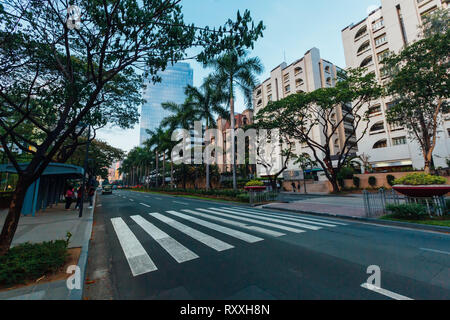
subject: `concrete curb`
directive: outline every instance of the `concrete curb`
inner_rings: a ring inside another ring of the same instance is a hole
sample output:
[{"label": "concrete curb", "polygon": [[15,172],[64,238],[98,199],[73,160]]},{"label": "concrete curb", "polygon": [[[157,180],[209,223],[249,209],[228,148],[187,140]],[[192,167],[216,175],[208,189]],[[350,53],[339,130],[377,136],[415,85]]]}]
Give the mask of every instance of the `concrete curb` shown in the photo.
[{"label": "concrete curb", "polygon": [[266,209],[297,213],[301,213],[320,216],[338,218],[348,220],[365,222],[375,224],[383,225],[400,227],[413,229],[425,231],[432,231],[450,234],[450,227],[419,224],[404,222],[385,220],[357,217],[345,216],[333,214],[325,213],[312,212],[308,211],[291,209],[283,208],[275,208],[265,205],[260,208]]},{"label": "concrete curb", "polygon": [[78,266],[80,269],[80,275],[81,281],[80,279],[81,289],[71,289],[68,296],[68,300],[82,300],[83,295],[85,286],[85,282],[87,266],[89,250],[90,239],[92,234],[93,224],[93,215],[96,207],[97,191],[96,189],[94,196],[93,205],[90,213],[91,217],[90,219],[87,219],[88,225],[85,231],[85,235],[83,244],[82,248],[78,262]]}]

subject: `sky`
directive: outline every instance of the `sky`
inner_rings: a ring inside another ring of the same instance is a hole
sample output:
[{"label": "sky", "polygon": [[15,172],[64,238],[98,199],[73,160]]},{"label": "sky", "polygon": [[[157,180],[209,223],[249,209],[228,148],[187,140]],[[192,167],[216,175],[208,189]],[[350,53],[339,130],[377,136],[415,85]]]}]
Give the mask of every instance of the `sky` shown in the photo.
[{"label": "sky", "polygon": [[[320,51],[321,57],[343,68],[346,68],[341,33],[342,29],[365,18],[367,14],[380,5],[380,0],[238,0],[182,0],[184,18],[186,23],[193,23],[199,26],[221,26],[230,18],[235,19],[237,10],[243,11],[249,9],[254,20],[258,22],[262,20],[266,28],[263,33],[263,37],[256,42],[254,49],[250,52],[250,56],[258,56],[264,65],[264,71],[258,78],[261,82],[268,78],[272,69],[285,61],[288,65],[301,57],[312,47],[317,47]],[[107,127],[98,131],[97,137],[122,150],[128,151],[139,144],[139,124],[135,124],[134,129],[124,130],[114,127]],[[200,86],[203,80],[213,70],[204,69],[202,65],[190,59],[189,63],[194,70],[194,86]],[[245,109],[242,97],[238,95],[236,103],[236,111],[239,112]]]}]

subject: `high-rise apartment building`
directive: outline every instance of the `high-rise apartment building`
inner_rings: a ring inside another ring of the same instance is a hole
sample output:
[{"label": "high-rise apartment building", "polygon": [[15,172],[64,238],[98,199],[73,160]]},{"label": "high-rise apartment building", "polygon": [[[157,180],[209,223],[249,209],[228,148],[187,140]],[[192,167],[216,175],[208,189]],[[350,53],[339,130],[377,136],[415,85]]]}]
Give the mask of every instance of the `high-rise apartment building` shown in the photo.
[{"label": "high-rise apartment building", "polygon": [[[278,101],[292,94],[303,92],[311,92],[321,88],[334,87],[338,76],[338,72],[343,70],[332,63],[320,57],[320,52],[318,48],[313,48],[305,53],[305,56],[289,65],[284,62],[272,70],[270,77],[254,89],[253,96],[255,115],[271,101]],[[341,149],[342,142],[348,134],[348,127],[353,127],[353,121],[352,117],[347,117],[342,123],[333,138],[332,153],[335,156]],[[314,140],[319,142],[325,139],[321,129],[318,125],[311,133]],[[291,162],[288,165],[288,173],[294,176],[298,175],[299,167]],[[343,116],[342,107],[337,107],[334,115],[339,123]],[[312,155],[311,151],[307,146],[302,145],[300,150],[295,150],[295,154],[308,153]],[[259,176],[267,175],[265,169],[261,165],[257,165],[257,172]],[[277,155],[276,158],[279,164],[281,164],[281,150],[276,150]]]},{"label": "high-rise apartment building", "polygon": [[177,64],[167,66],[165,70],[158,73],[161,78],[161,82],[154,84],[148,81],[144,96],[146,103],[143,104],[141,112],[140,129],[140,144],[142,145],[145,140],[148,139],[147,129],[153,130],[157,128],[165,117],[169,116],[170,112],[162,108],[161,104],[167,102],[173,102],[181,105],[185,100],[185,89],[187,85],[193,85],[193,70],[188,63],[175,63]]},{"label": "high-rise apartment building", "polygon": [[[381,0],[381,6],[369,14],[366,18],[355,24],[349,26],[342,30],[342,36],[347,68],[366,67],[369,72],[374,72],[380,84],[387,82],[387,74],[383,74],[381,61],[385,55],[391,52],[398,52],[406,45],[418,40],[420,36],[419,27],[424,16],[441,7],[447,8],[449,0]],[[424,168],[424,161],[418,143],[409,138],[407,132],[402,127],[390,124],[386,120],[386,112],[396,101],[392,98],[383,98],[372,104],[369,110],[361,107],[361,112],[368,112],[370,116],[369,130],[358,145],[359,154],[364,154],[369,157],[370,164],[377,170],[396,169],[404,167]],[[446,167],[446,159],[450,154],[450,117],[444,117],[442,125],[439,129],[437,144],[433,155],[435,166]],[[356,136],[361,137],[362,132],[358,131]]]}]

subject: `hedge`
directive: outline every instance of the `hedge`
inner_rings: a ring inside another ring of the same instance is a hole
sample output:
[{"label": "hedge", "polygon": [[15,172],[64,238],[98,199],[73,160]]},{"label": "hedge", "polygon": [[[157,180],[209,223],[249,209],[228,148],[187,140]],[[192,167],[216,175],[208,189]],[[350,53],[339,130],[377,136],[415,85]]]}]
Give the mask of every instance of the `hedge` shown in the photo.
[{"label": "hedge", "polygon": [[440,185],[445,184],[447,183],[447,179],[443,177],[422,173],[412,173],[400,178],[396,179],[393,181],[394,185]]}]

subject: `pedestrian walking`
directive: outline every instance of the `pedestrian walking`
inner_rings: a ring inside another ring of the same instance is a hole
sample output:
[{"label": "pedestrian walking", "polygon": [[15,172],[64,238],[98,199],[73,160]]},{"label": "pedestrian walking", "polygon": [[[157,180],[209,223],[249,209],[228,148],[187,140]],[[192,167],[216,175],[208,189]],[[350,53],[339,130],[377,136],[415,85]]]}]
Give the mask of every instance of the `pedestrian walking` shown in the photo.
[{"label": "pedestrian walking", "polygon": [[70,210],[70,207],[73,200],[74,195],[74,191],[72,186],[69,186],[67,190],[66,189],[65,198],[65,210],[68,211]]},{"label": "pedestrian walking", "polygon": [[95,192],[95,188],[91,185],[89,188],[88,194],[89,200],[89,208],[92,208],[93,204],[93,199]]},{"label": "pedestrian walking", "polygon": [[82,195],[83,191],[81,186],[77,189],[76,196],[76,202],[75,209],[77,209],[81,207]]},{"label": "pedestrian walking", "polygon": [[296,186],[294,182],[292,182],[291,185],[292,185],[292,189],[295,194],[296,191]]}]

